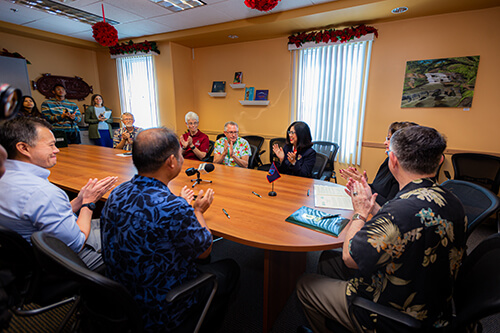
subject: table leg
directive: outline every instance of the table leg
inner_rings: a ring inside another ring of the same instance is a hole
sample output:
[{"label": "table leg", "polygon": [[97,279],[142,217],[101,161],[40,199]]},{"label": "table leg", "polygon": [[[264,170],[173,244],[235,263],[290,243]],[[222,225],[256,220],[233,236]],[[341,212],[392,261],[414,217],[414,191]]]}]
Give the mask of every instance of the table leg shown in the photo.
[{"label": "table leg", "polygon": [[284,307],[289,297],[295,288],[298,278],[305,272],[306,266],[306,252],[288,252],[265,250],[264,259],[264,281],[263,314],[263,333],[269,332],[278,316]]}]

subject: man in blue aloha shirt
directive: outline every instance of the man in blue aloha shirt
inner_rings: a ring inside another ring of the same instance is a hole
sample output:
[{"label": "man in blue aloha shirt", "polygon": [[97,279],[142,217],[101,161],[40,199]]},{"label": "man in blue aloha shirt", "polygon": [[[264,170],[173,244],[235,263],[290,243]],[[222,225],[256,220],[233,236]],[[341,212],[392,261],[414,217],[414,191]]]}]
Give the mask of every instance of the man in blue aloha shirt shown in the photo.
[{"label": "man in blue aloha shirt", "polygon": [[[208,189],[204,194],[202,189],[191,207],[190,203],[194,196],[194,192],[185,186],[179,196],[172,194],[168,187],[169,182],[178,175],[182,167],[183,159],[179,141],[173,132],[165,128],[155,128],[142,131],[134,140],[132,154],[134,164],[139,172],[131,180],[120,185],[112,191],[102,211],[101,224],[103,243],[103,255],[106,265],[106,275],[112,279],[121,283],[128,289],[141,308],[145,331],[150,332],[167,332],[182,326],[196,324],[199,314],[194,310],[203,297],[203,289],[200,295],[196,294],[171,304],[166,304],[166,294],[173,288],[195,278],[202,272],[211,272],[217,275],[218,289],[210,310],[222,301],[227,304],[229,294],[233,291],[239,276],[239,267],[233,260],[227,259],[210,264],[200,265],[195,262],[198,258],[206,258],[211,253],[212,237],[202,214],[209,208],[214,196],[213,189]],[[223,313],[219,311],[214,315],[220,323]]]},{"label": "man in blue aloha shirt", "polygon": [[[318,268],[319,275],[307,275],[298,282],[298,295],[314,332],[326,332],[325,318],[332,319],[355,333],[358,324],[363,331],[396,332],[407,331],[402,326],[364,310],[354,307],[354,318],[349,315],[349,305],[353,296],[358,295],[408,314],[422,322],[423,332],[449,325],[452,314],[452,295],[454,283],[465,252],[467,222],[462,205],[454,195],[431,181],[440,163],[446,146],[446,141],[435,129],[419,126],[414,126],[398,130],[393,134],[388,152],[390,170],[400,185],[400,190],[395,198],[380,207],[376,203],[376,194],[372,195],[370,188],[364,179],[360,182],[349,180],[347,187],[352,200],[355,214],[346,230],[342,253],[333,251],[322,252]],[[374,216],[367,222],[368,215]]]}]

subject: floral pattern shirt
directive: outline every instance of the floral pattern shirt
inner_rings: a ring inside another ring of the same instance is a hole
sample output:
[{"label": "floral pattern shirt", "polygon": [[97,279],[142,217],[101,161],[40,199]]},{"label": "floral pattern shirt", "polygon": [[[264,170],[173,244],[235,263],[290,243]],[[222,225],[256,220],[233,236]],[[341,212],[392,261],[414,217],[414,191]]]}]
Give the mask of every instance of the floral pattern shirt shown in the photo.
[{"label": "floral pattern shirt", "polygon": [[[115,130],[113,134],[113,147],[115,147],[121,142],[123,134],[128,131],[126,127],[125,126],[123,127]],[[131,140],[133,141],[138,134],[144,129],[137,127],[134,126],[132,132],[129,132]],[[131,151],[132,149],[132,144],[127,143],[123,146],[123,150]]]},{"label": "floral pattern shirt", "polygon": [[186,319],[186,313],[196,302],[196,294],[167,305],[166,296],[171,289],[189,280],[196,278],[199,274],[194,261],[201,254],[208,249],[212,242],[211,232],[200,225],[192,208],[185,199],[172,194],[165,184],[155,179],[136,175],[131,180],[120,185],[112,191],[101,213],[102,254],[106,265],[106,276],[123,284],[140,306],[146,332],[170,332]]},{"label": "floral pattern shirt", "polygon": [[[451,317],[451,299],[454,283],[465,252],[467,222],[462,204],[455,196],[445,189],[438,186],[428,179],[420,179],[409,183],[391,200],[384,205],[380,210],[352,239],[349,245],[349,252],[359,267],[356,276],[350,280],[346,291],[348,300],[356,294],[409,314],[421,321],[424,328],[437,328],[449,325]],[[394,326],[390,327],[387,321],[356,307],[355,316],[365,330],[394,331]]]},{"label": "floral pattern shirt", "polygon": [[[245,156],[251,156],[251,149],[249,143],[244,139],[239,136],[233,146],[234,154],[239,158]],[[222,154],[224,151],[225,142],[226,143],[228,138],[224,137],[216,141],[214,149],[214,154]],[[227,153],[223,160],[223,165],[234,166],[239,166],[234,160],[233,158],[229,156],[229,148]]]}]

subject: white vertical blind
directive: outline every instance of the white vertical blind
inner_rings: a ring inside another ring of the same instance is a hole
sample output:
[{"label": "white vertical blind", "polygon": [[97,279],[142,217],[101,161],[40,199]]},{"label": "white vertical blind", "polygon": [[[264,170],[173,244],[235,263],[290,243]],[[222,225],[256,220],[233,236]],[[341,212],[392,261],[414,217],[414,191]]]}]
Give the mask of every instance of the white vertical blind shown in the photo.
[{"label": "white vertical blind", "polygon": [[292,120],[302,120],[309,124],[314,141],[329,141],[338,143],[340,148],[336,158],[340,163],[355,164],[360,164],[362,138],[366,98],[366,92],[371,51],[372,40],[356,42],[300,49],[292,51],[293,61],[291,115]]},{"label": "white vertical blind", "polygon": [[117,67],[118,79],[122,113],[129,112],[133,114],[135,119],[135,125],[144,128],[158,127],[158,117],[156,80],[152,55],[140,55],[127,57],[117,58]]}]

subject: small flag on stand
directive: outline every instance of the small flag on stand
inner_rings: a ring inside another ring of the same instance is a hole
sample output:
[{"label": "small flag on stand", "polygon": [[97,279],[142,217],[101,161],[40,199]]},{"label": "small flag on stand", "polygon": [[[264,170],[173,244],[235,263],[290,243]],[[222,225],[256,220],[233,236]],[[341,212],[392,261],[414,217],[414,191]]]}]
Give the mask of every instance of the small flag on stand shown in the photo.
[{"label": "small flag on stand", "polygon": [[273,162],[268,172],[268,175],[266,176],[269,183],[272,183],[281,177],[281,176],[279,173],[277,168],[276,167],[274,162]]}]

